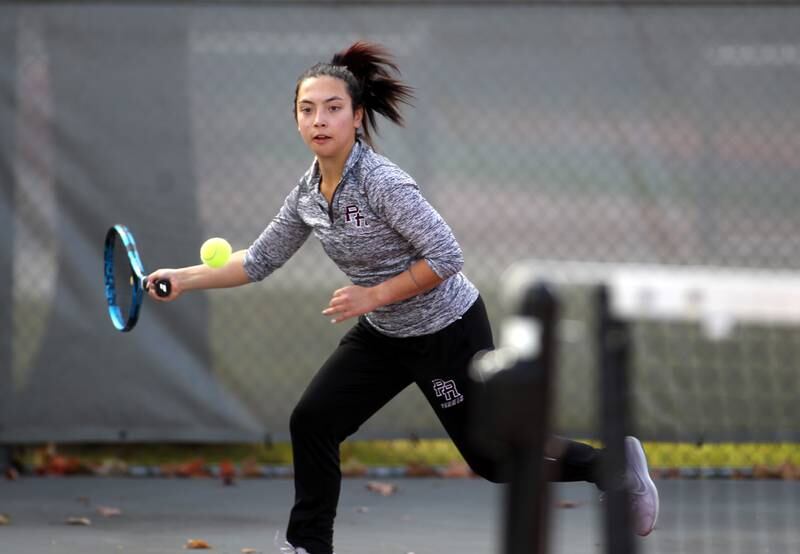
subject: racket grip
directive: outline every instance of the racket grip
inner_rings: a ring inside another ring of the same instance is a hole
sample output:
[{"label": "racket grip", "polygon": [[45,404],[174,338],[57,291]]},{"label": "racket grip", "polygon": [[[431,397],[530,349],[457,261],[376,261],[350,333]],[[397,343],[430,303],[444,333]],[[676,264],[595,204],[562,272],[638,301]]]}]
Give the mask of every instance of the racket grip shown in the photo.
[{"label": "racket grip", "polygon": [[171,291],[171,285],[170,281],[166,279],[161,279],[163,280],[158,280],[154,282],[156,294],[160,297],[166,297],[170,295]]},{"label": "racket grip", "polygon": [[[152,283],[155,287],[156,295],[160,297],[166,297],[170,295],[171,291],[171,282],[167,279],[160,279],[162,280],[157,280]],[[142,287],[145,290],[149,290],[151,283],[145,276],[142,280]]]}]

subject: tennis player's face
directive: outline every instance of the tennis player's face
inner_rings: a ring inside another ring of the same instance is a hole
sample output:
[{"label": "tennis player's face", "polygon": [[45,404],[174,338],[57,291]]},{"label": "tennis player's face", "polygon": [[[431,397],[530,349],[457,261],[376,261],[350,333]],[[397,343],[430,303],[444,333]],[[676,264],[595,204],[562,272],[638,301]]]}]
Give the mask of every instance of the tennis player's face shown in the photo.
[{"label": "tennis player's face", "polygon": [[344,81],[330,76],[320,76],[304,79],[298,90],[296,110],[299,131],[305,143],[318,158],[337,158],[347,156],[354,143],[356,130],[361,126],[362,112],[360,108],[353,112],[352,101]]}]

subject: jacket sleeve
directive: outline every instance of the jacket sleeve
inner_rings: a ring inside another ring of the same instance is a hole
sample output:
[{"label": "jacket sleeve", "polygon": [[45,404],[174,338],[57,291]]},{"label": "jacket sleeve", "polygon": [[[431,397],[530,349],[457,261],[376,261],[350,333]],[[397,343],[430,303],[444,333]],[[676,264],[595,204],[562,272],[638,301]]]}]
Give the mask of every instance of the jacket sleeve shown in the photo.
[{"label": "jacket sleeve", "polygon": [[450,227],[436,210],[423,196],[414,180],[402,171],[394,167],[382,166],[372,172],[367,192],[372,209],[413,246],[421,259],[425,260],[431,268],[440,278],[445,279],[459,272],[464,264],[463,253]]},{"label": "jacket sleeve", "polygon": [[289,194],[279,212],[261,234],[251,245],[246,252],[243,265],[246,273],[251,281],[260,281],[282,266],[299,249],[309,236],[311,229],[300,218],[297,207],[300,190],[299,184]]}]

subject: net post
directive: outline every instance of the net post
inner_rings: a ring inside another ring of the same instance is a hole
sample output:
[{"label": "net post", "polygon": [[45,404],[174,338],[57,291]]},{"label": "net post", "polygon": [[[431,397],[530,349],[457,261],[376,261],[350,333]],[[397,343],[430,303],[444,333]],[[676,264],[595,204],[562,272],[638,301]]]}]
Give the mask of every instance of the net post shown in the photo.
[{"label": "net post", "polygon": [[603,284],[596,287],[597,333],[601,403],[601,438],[606,448],[602,470],[602,479],[606,489],[606,507],[604,514],[605,551],[610,554],[635,554],[635,545],[630,518],[628,493],[625,481],[626,458],[624,441],[629,432],[630,419],[629,394],[629,363],[630,333],[627,323],[612,313],[609,288]]},{"label": "net post", "polygon": [[556,322],[558,307],[557,298],[544,283],[537,283],[525,288],[512,319],[518,331],[506,344],[505,336],[500,348],[476,358],[472,370],[479,394],[473,429],[477,443],[503,461],[508,483],[504,490],[502,552],[506,554],[543,554],[547,551],[548,491],[544,454],[550,426],[551,385],[556,361]]},{"label": "net post", "polygon": [[13,468],[12,447],[9,445],[0,443],[0,475]]}]

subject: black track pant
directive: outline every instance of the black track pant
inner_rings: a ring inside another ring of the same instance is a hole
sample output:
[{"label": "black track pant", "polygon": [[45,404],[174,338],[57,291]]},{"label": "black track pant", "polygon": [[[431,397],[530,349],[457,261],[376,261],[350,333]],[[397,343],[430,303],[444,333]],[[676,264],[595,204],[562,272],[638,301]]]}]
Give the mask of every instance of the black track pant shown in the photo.
[{"label": "black track pant", "polygon": [[[469,442],[467,428],[471,386],[468,371],[471,360],[478,351],[494,348],[491,329],[482,299],[478,298],[471,308],[459,319],[441,331],[428,335],[406,338],[392,338],[381,334],[362,318],[343,338],[339,345],[311,381],[291,415],[290,426],[294,459],[295,499],[287,531],[287,540],[296,547],[302,547],[312,554],[332,554],[333,526],[340,490],[339,445],[369,418],[411,383],[415,383],[424,394],[461,454],[476,473],[494,482],[504,482],[497,460],[486,457]],[[599,451],[581,443],[564,441],[563,452],[553,479],[568,481],[583,480],[595,482]]]}]

